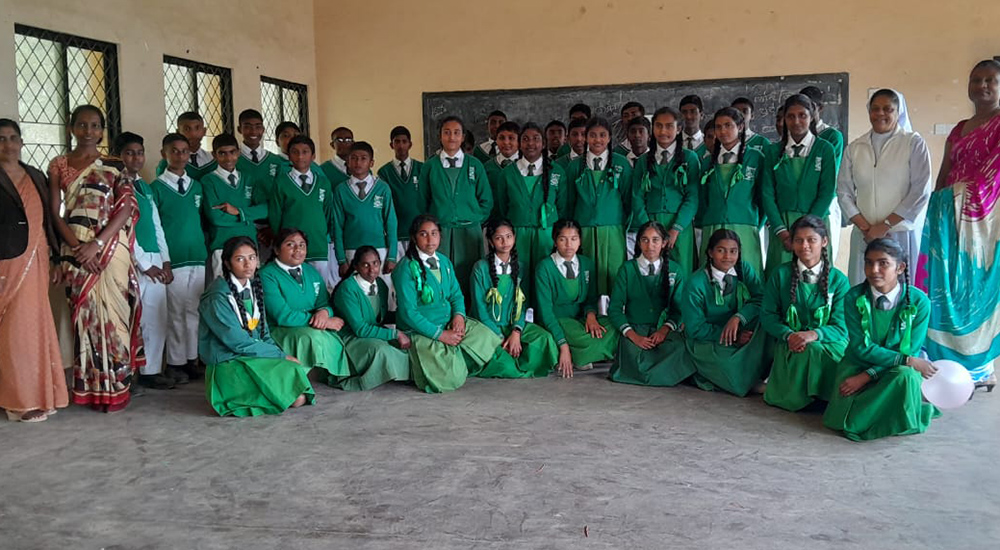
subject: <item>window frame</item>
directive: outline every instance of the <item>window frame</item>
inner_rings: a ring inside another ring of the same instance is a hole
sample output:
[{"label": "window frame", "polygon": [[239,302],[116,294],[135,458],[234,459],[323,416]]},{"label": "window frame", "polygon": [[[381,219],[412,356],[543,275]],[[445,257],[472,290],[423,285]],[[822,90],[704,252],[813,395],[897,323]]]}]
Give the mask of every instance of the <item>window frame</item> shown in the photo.
[{"label": "window frame", "polygon": [[[261,75],[259,80],[263,84],[268,84],[276,86],[282,91],[287,90],[297,93],[299,97],[299,119],[298,123],[301,133],[305,135],[309,135],[309,117],[308,94],[308,85]],[[279,94],[278,99],[279,103],[278,108],[283,114],[284,110],[284,99],[283,94]],[[263,114],[264,107],[262,96],[261,109]]]},{"label": "window frame", "polygon": [[[199,113],[204,119],[205,115],[199,103],[198,84],[198,73],[201,73],[218,77],[220,82],[220,109],[222,120],[222,131],[233,135],[235,130],[234,122],[232,69],[220,66],[164,54],[162,62],[164,66],[168,64],[183,67],[195,71],[191,89],[194,105],[192,109],[186,109]],[[168,122],[166,132],[176,132],[176,120]],[[167,99],[167,90],[164,88],[164,103]],[[166,102],[164,104],[165,112],[167,109]]]}]

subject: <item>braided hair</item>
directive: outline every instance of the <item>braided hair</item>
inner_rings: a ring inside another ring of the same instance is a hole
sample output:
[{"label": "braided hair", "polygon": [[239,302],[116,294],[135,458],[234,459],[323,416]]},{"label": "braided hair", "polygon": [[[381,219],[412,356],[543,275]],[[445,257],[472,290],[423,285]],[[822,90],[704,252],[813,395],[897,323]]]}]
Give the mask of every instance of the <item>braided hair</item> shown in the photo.
[{"label": "braided hair", "polygon": [[[661,269],[660,273],[661,277],[661,296],[665,304],[669,304],[671,290],[669,272],[669,251],[665,246],[660,250]],[[652,220],[644,223],[638,228],[636,242],[633,253],[634,258],[638,258],[642,255],[640,243],[643,234],[650,229],[655,230],[664,241],[667,236],[667,229],[658,221]]]},{"label": "braided hair", "polygon": [[[545,134],[538,125],[533,122],[528,122],[520,129],[519,140],[523,138],[524,134],[530,131],[538,132],[542,139],[543,146],[541,155],[542,165],[541,181],[543,192],[543,204],[547,204],[549,196],[550,182],[551,161],[549,157]],[[524,158],[523,151],[520,156]]]},{"label": "braided hair", "polygon": [[[789,229],[793,239],[798,231],[807,230],[812,231],[819,235],[821,239],[828,239],[828,233],[826,226],[823,220],[816,216],[810,215],[805,215],[796,220]],[[831,261],[828,246],[823,246],[821,253],[821,262],[823,266],[819,284],[819,295],[826,299],[829,291],[829,276],[831,269]],[[797,288],[800,277],[798,267],[794,265],[791,276],[790,304],[795,304],[797,301]]]},{"label": "braided hair", "polygon": [[876,251],[883,252],[892,258],[898,263],[902,263],[904,267],[903,273],[899,277],[899,284],[903,285],[904,299],[907,307],[911,306],[910,289],[910,285],[909,262],[906,254],[899,243],[891,238],[883,237],[872,241],[866,246],[865,254]]},{"label": "braided hair", "polygon": [[[253,331],[249,327],[248,319],[253,312],[247,312],[243,301],[240,297],[240,293],[232,281],[230,263],[233,256],[240,247],[247,246],[251,247],[255,253],[259,252],[257,246],[253,239],[245,236],[230,237],[225,243],[222,252],[222,276],[228,287],[233,298],[236,303],[242,327],[252,336]],[[259,311],[260,318],[261,340],[266,339],[268,334],[262,284],[256,271],[250,282],[254,300]]]},{"label": "braided hair", "polygon": [[[495,263],[496,255],[496,249],[491,240],[501,228],[506,227],[514,233],[514,228],[511,222],[505,218],[492,218],[486,223],[485,234],[488,251],[486,259],[488,263],[489,273],[492,288],[498,288],[498,276]],[[511,275],[515,290],[519,283],[519,266],[518,255],[515,239],[515,243],[510,252],[510,256],[508,262],[511,268]]]},{"label": "braided hair", "polygon": [[426,267],[419,257],[416,241],[416,235],[419,231],[421,226],[426,223],[432,223],[440,229],[440,224],[438,220],[435,216],[428,214],[420,214],[414,218],[409,230],[409,240],[406,251],[405,256],[409,259],[416,262],[420,269],[423,280],[427,280],[427,272]]},{"label": "braided hair", "polygon": [[[817,134],[817,126],[819,118],[815,103],[807,96],[803,94],[795,94],[788,97],[785,101],[782,107],[783,111],[787,114],[789,109],[793,106],[799,106],[805,109],[810,115],[809,132],[815,135]],[[788,143],[790,137],[787,123],[783,125],[781,140],[781,147],[779,151],[783,152]]]},{"label": "braided hair", "polygon": [[[742,165],[746,146],[746,130],[745,119],[740,111],[732,107],[726,107],[715,112],[713,119],[717,122],[720,117],[726,117],[731,119],[740,128],[739,133],[739,146],[737,158],[737,163]],[[716,132],[715,147],[713,153],[713,164],[721,152],[723,144],[718,135],[718,129]]]},{"label": "braided hair", "polygon": [[706,272],[710,280],[712,267],[711,252],[722,240],[732,240],[736,242],[739,254],[734,267],[738,281],[744,281],[744,276],[742,266],[742,244],[739,235],[735,232],[724,228],[716,230],[710,237],[706,249]]}]

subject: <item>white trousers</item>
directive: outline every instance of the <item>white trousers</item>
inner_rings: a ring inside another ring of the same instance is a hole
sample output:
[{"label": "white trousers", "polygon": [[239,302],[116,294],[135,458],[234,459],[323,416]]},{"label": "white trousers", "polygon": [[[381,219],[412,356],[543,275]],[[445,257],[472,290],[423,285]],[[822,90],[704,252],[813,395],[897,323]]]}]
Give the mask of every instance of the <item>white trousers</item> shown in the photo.
[{"label": "white trousers", "polygon": [[[138,277],[142,307],[140,326],[144,342],[144,348],[146,356],[146,364],[140,370],[141,375],[154,375],[162,372],[165,346],[167,337],[168,327],[167,286],[152,279],[140,272]],[[161,264],[157,253],[154,265]]]},{"label": "white trousers", "polygon": [[183,365],[198,358],[198,333],[199,317],[198,308],[201,294],[205,291],[205,266],[191,266],[187,267],[173,268],[174,281],[166,288],[168,325],[166,359],[169,365]]},{"label": "white trousers", "polygon": [[[210,267],[212,276],[211,281],[222,276],[222,250],[219,249],[212,252],[210,259]],[[263,266],[264,261],[260,261],[259,266]]]}]

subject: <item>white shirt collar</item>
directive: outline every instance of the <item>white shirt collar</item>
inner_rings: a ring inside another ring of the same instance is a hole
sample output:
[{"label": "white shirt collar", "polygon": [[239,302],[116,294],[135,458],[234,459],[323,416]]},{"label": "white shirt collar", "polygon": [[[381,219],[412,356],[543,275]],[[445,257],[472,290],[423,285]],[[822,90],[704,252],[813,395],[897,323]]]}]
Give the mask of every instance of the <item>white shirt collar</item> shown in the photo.
[{"label": "white shirt collar", "polygon": [[[456,167],[462,168],[464,162],[464,158],[465,154],[460,148],[453,157],[457,159],[456,163]],[[446,168],[448,167],[448,161],[449,155],[442,149],[439,154],[442,165]]]},{"label": "white shirt collar", "polygon": [[540,176],[542,173],[543,158],[539,157],[534,163],[529,162],[522,156],[517,162],[517,166],[522,176],[527,176],[528,166],[533,165],[534,166],[533,175]]},{"label": "white shirt collar", "polygon": [[262,162],[266,157],[268,155],[268,151],[263,147],[263,144],[260,144],[257,149],[252,149],[244,143],[240,143],[240,148],[242,156],[249,160],[252,159],[252,153],[256,150],[258,157],[258,163]]},{"label": "white shirt collar", "polygon": [[817,133],[821,133],[830,127],[830,126],[823,121],[824,120],[819,120],[816,125],[817,129]]},{"label": "white shirt collar", "polygon": [[[275,257],[274,260],[277,266],[285,271],[290,273],[291,269],[296,269],[296,267],[290,266],[285,264]],[[296,266],[301,269],[301,265],[300,266]]]},{"label": "white shirt collar", "polygon": [[[629,149],[626,156],[630,163],[630,164],[634,165],[636,160],[637,160],[639,155],[634,154],[634,152],[630,149]],[[647,151],[645,152],[648,152],[648,148]]]},{"label": "white shirt collar", "polygon": [[496,141],[492,139],[488,139],[487,141],[481,143],[479,146],[482,151],[488,154],[489,154],[491,148],[495,142]]},{"label": "white shirt collar", "polygon": [[605,171],[608,167],[608,160],[610,156],[610,152],[607,148],[599,157],[588,150],[586,156],[586,169],[592,169],[593,163],[594,158],[601,158],[601,169]]},{"label": "white shirt collar", "polygon": [[198,167],[205,167],[210,163],[214,161],[214,159],[211,153],[201,148],[194,152],[198,161]]},{"label": "white shirt collar", "polygon": [[796,262],[799,273],[801,275],[803,271],[808,271],[812,272],[815,276],[819,277],[822,273],[824,267],[824,263],[825,262],[821,261],[812,268],[807,268],[801,260],[797,260]]},{"label": "white shirt collar", "polygon": [[365,182],[365,189],[366,193],[369,192],[374,185],[374,178],[370,172],[363,180],[355,177],[351,176],[349,181],[351,190],[356,194],[358,193],[357,183],[361,182]]},{"label": "white shirt collar", "polygon": [[898,302],[901,292],[902,285],[898,284],[887,293],[881,293],[873,287],[869,287],[873,297],[872,303],[877,306],[877,302],[879,297],[884,295],[890,300],[890,309],[895,308]]},{"label": "white shirt collar", "polygon": [[[241,284],[238,278],[236,278],[234,274],[230,274],[230,280],[233,284],[238,292],[242,292],[244,290],[251,290],[252,288],[251,280],[249,278],[245,285]],[[253,294],[251,291],[251,297]]]},{"label": "white shirt collar", "polygon": [[[567,274],[565,264],[566,260],[557,252],[553,252],[550,257],[564,278]],[[573,266],[576,276],[580,277],[579,268],[579,259],[578,255],[574,255],[573,260],[569,260]]]},{"label": "white shirt collar", "polygon": [[661,269],[662,262],[662,258],[658,258],[653,262],[651,262],[644,257],[641,253],[637,258],[637,262],[640,269],[640,274],[644,276],[648,275],[649,266],[651,263],[654,267],[654,274],[659,274]]},{"label": "white shirt collar", "polygon": [[620,143],[620,146],[626,150],[627,151],[631,151],[632,147],[631,148],[631,144],[627,138]]},{"label": "white shirt collar", "polygon": [[722,165],[724,156],[727,153],[733,153],[734,155],[731,164],[736,164],[738,161],[738,155],[740,147],[740,143],[738,140],[734,145],[733,149],[730,150],[725,148],[725,146],[720,144],[720,152],[717,158],[717,162]]},{"label": "white shirt collar", "polygon": [[699,144],[704,141],[704,134],[700,128],[695,134],[688,134],[682,130],[682,138],[686,143],[689,138],[693,140],[695,147]]},{"label": "white shirt collar", "polygon": [[656,156],[656,160],[662,163],[662,158],[665,153],[668,161],[672,159],[676,148],[676,142],[672,142],[666,149],[657,144]]},{"label": "white shirt collar", "polygon": [[356,273],[353,277],[354,280],[364,294],[368,295],[372,286],[376,287],[375,288],[375,295],[378,295],[378,287],[377,280],[371,283],[366,280]]},{"label": "white shirt collar", "polygon": [[335,154],[331,161],[331,162],[337,169],[347,175],[346,161],[345,161]]},{"label": "white shirt collar", "polygon": [[[419,259],[423,262],[426,267],[431,268],[427,264],[427,260],[433,256],[429,255],[418,249],[417,251]],[[440,259],[436,252],[433,255],[434,258],[438,260],[438,269],[440,269],[441,265]]]},{"label": "white shirt collar", "polygon": [[234,169],[232,172],[227,171],[219,164],[213,172],[220,177],[223,181],[229,184],[229,175],[236,175],[236,184],[238,185],[240,181],[240,175],[239,171]]},{"label": "white shirt collar", "polygon": [[411,172],[412,162],[412,158],[408,156],[405,160],[401,161],[396,158],[393,157],[392,165],[394,169],[395,169],[397,173],[399,172],[400,164],[402,162],[404,165],[408,174]]},{"label": "white shirt collar", "polygon": [[520,157],[519,151],[515,151],[514,155],[511,157],[506,157],[500,152],[495,158],[495,162],[502,167],[504,159],[512,162],[517,161]]},{"label": "white shirt collar", "polygon": [[293,181],[298,185],[302,186],[302,181],[300,176],[304,175],[308,176],[306,182],[310,184],[313,183],[314,177],[311,170],[309,170],[303,173],[294,168],[292,168],[289,174]]},{"label": "white shirt collar", "polygon": [[582,155],[577,154],[575,151],[571,149],[569,155],[569,159],[572,160],[573,160],[581,156]]},{"label": "white shirt collar", "polygon": [[183,178],[186,186],[185,191],[190,188],[190,184],[192,180],[187,174],[179,175],[173,173],[168,170],[164,170],[164,172],[160,174],[159,179],[172,187],[173,189],[178,190],[178,179]]},{"label": "white shirt collar", "polygon": [[790,158],[794,155],[793,145],[801,145],[805,146],[802,155],[804,157],[809,155],[812,146],[815,140],[815,135],[811,132],[807,132],[801,141],[796,144],[790,135],[784,151]]},{"label": "white shirt collar", "polygon": [[[504,274],[502,269],[503,263],[499,257],[494,257],[494,267],[497,274]],[[512,274],[512,267],[508,266],[509,270],[507,274],[510,275]]]},{"label": "white shirt collar", "polygon": [[736,271],[734,267],[725,272],[719,270],[713,266],[710,266],[710,269],[712,277],[719,285],[724,292],[726,288],[725,276],[730,275],[736,277],[737,275]]}]

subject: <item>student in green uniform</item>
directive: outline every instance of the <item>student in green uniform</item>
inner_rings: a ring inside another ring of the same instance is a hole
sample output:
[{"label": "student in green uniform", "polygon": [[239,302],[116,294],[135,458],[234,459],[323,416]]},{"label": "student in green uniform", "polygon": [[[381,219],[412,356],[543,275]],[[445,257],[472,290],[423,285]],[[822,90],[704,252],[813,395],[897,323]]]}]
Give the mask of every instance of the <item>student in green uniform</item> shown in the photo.
[{"label": "student in green uniform", "polygon": [[535,311],[541,325],[551,333],[559,347],[558,370],[563,378],[572,378],[574,369],[590,370],[595,362],[613,360],[619,337],[609,318],[598,315],[598,297],[596,282],[596,271],[593,261],[586,257],[578,254],[581,244],[581,227],[575,220],[563,219],[556,222],[553,228],[554,250],[550,257],[537,265],[535,277]]},{"label": "student in green uniform", "polygon": [[[452,392],[462,386],[468,376],[495,377],[513,377],[517,369],[516,362],[501,348],[502,338],[474,319],[466,319],[464,298],[458,284],[456,269],[445,255],[437,253],[442,238],[439,224],[432,215],[423,214],[416,217],[411,227],[409,247],[405,257],[394,270],[392,278],[398,301],[397,326],[413,340],[410,349],[411,375],[418,388],[428,393]],[[472,156],[465,161],[475,161]]]},{"label": "student in green uniform", "polygon": [[333,188],[349,179],[346,163],[352,146],[354,142],[353,132],[349,128],[343,127],[337,127],[331,134],[331,140],[330,144],[335,153],[334,157],[320,165],[321,170]]},{"label": "student in green uniform", "polygon": [[488,250],[486,258],[477,262],[473,269],[471,288],[472,317],[503,338],[502,348],[516,361],[518,377],[535,377],[546,376],[551,372],[557,361],[556,343],[551,334],[537,325],[526,321],[528,299],[522,288],[525,264],[518,257],[514,227],[507,219],[493,219],[486,225],[486,239]]},{"label": "student in green uniform", "polygon": [[245,417],[280,413],[287,409],[314,402],[314,392],[307,376],[308,368],[303,367],[294,356],[288,355],[274,342],[267,326],[262,285],[257,275],[257,251],[254,241],[245,237],[234,237],[225,244],[223,254],[223,276],[215,279],[202,296],[199,307],[198,340],[199,354],[207,366],[205,377],[206,396],[213,409],[221,416]]},{"label": "student in green uniform", "polygon": [[[570,120],[569,126],[567,142],[560,151],[560,155],[553,161],[560,166],[565,170],[572,161],[585,154],[587,147],[587,120],[579,118]],[[560,211],[561,217],[566,217],[566,213]],[[565,153],[561,152],[565,149]]]},{"label": "student in green uniform", "polygon": [[[586,122],[592,117],[592,110],[588,105],[581,103],[577,103],[572,106],[569,111],[569,121],[568,132],[572,130],[574,121],[582,121],[585,129]],[[570,154],[573,146],[569,143],[564,143],[556,153],[556,159]],[[580,149],[576,156],[582,155],[585,148],[585,130],[582,139]]]},{"label": "student in green uniform", "polygon": [[520,126],[515,122],[509,121],[501,124],[496,133],[495,142],[497,154],[484,162],[484,165],[494,199],[494,206],[491,216],[503,215],[498,213],[496,205],[497,188],[500,182],[500,174],[503,169],[512,164],[516,163],[519,157],[519,144]]},{"label": "student in green uniform", "polygon": [[[203,118],[197,112],[189,111],[178,115],[176,132],[182,135],[188,140],[189,152],[189,158],[185,168],[188,176],[193,179],[200,180],[204,174],[208,173],[215,169],[215,163],[210,152],[201,148],[206,131]],[[164,159],[157,166],[155,172],[158,177],[165,170],[167,164]]]},{"label": "student in green uniform", "polygon": [[301,129],[296,123],[289,121],[282,121],[275,129],[275,139],[280,151],[279,156],[283,164],[288,164],[288,144],[290,140],[301,133]]},{"label": "student in green uniform", "polygon": [[556,120],[551,120],[545,127],[545,137],[547,156],[552,159],[558,158],[560,150],[566,142],[567,136],[567,127],[562,121]]},{"label": "student in green uniform", "polygon": [[385,325],[393,319],[388,307],[389,288],[379,275],[383,272],[379,254],[374,247],[366,245],[358,248],[351,262],[351,276],[342,280],[335,291],[333,299],[334,310],[346,321],[339,333],[344,343],[350,374],[331,381],[331,385],[347,391],[366,391],[390,381],[410,381],[409,351],[412,342],[405,332]]},{"label": "student in green uniform", "polygon": [[344,326],[344,321],[334,315],[326,285],[320,274],[311,266],[305,263],[309,241],[304,232],[293,227],[285,227],[276,234],[275,241],[274,260],[260,270],[268,322],[275,342],[288,354],[297,357],[300,363],[307,368],[321,368],[327,371],[331,379],[349,376],[349,371],[344,353],[344,345],[337,332]]},{"label": "student in green uniform", "polygon": [[822,219],[806,215],[791,225],[794,259],[780,266],[768,280],[764,292],[761,320],[762,327],[775,341],[773,353],[774,357],[764,397],[768,404],[792,411],[800,410],[816,400],[827,401],[836,389],[837,366],[843,357],[848,343],[843,298],[850,288],[846,276],[832,266],[827,229]]},{"label": "student in green uniform", "polygon": [[346,184],[338,186],[333,192],[332,219],[332,236],[340,277],[346,277],[350,272],[350,261],[353,257],[356,249],[364,245],[376,246],[390,271],[395,267],[397,251],[396,243],[397,233],[397,222],[391,189],[385,182],[374,177],[371,170],[374,165],[374,150],[368,142],[360,141],[353,144],[348,160],[350,178]]},{"label": "student in green uniform", "polygon": [[[378,171],[378,177],[390,186],[397,219],[397,252],[395,259],[404,256],[409,237],[408,231],[413,219],[422,212],[418,190],[419,178],[423,164],[409,156],[412,143],[410,131],[405,126],[395,126],[390,133],[390,146],[394,153],[394,159],[381,167]],[[386,264],[383,268],[385,273],[392,273]]]},{"label": "student in green uniform", "polygon": [[305,135],[298,135],[289,141],[289,155],[290,163],[276,179],[273,192],[268,205],[269,225],[275,233],[287,227],[297,227],[307,236],[307,242],[311,243],[307,252],[306,260],[320,273],[328,288],[333,288],[339,279],[335,253],[330,246],[330,225],[332,221],[333,195],[329,182],[320,170],[314,166],[315,148],[313,141]]},{"label": "student in green uniform", "polygon": [[699,191],[701,180],[701,166],[695,152],[683,148],[680,113],[668,106],[659,108],[653,115],[652,126],[653,130],[647,153],[637,160],[633,174],[633,225],[655,220],[668,230],[663,244],[671,260],[677,262],[685,276],[694,270],[696,257],[693,221],[699,207]]},{"label": "student in green uniform", "polygon": [[622,135],[621,141],[614,147],[614,152],[621,155],[626,156],[633,149],[628,134],[629,126],[632,120],[639,118],[645,118],[645,109],[641,103],[633,101],[629,101],[624,104],[620,111],[620,116]]},{"label": "student in green uniform", "polygon": [[626,151],[625,155],[631,166],[634,168],[638,158],[646,153],[650,146],[651,125],[649,120],[643,116],[630,119],[626,130],[627,140],[630,148]]},{"label": "student in green uniform", "polygon": [[694,150],[698,157],[701,167],[703,173],[712,167],[712,153],[715,148],[715,122],[713,116],[705,124],[702,134],[703,140],[701,144]]},{"label": "student in green uniform", "polygon": [[748,97],[738,97],[731,102],[731,107],[735,108],[743,115],[746,128],[746,144],[747,148],[754,148],[764,152],[765,148],[770,145],[770,141],[763,136],[754,132],[750,127],[754,109],[754,104]]},{"label": "student in green uniform", "polygon": [[441,152],[427,160],[422,167],[419,185],[420,202],[423,211],[435,217],[441,225],[440,249],[453,263],[463,295],[468,296],[468,286],[473,264],[480,259],[485,249],[482,230],[482,226],[491,213],[493,206],[493,196],[484,167],[478,159],[467,155],[460,149],[464,134],[464,127],[461,119],[455,116],[448,116],[439,123],[439,135],[442,148]]},{"label": "student in green uniform", "polygon": [[507,122],[507,117],[505,113],[498,110],[494,110],[487,116],[487,127],[489,139],[477,146],[473,151],[473,155],[485,165],[489,160],[497,157],[500,152],[497,138],[500,127]]},{"label": "student in green uniform", "polygon": [[266,205],[271,186],[283,163],[280,157],[266,150],[263,144],[263,138],[265,131],[263,117],[260,112],[254,109],[245,109],[239,113],[237,130],[241,136],[242,142],[239,146],[238,168],[242,174],[246,174],[253,183],[257,193],[262,195],[257,201]]},{"label": "student in green uniform", "polygon": [[765,335],[759,330],[758,323],[762,293],[762,283],[757,271],[741,258],[740,236],[732,230],[718,229],[708,238],[706,267],[693,273],[685,284],[681,310],[686,336],[687,358],[695,372],[694,382],[701,388],[707,390],[721,389],[738,396],[745,396],[753,389],[761,391],[760,382],[767,372],[764,357]]},{"label": "student in green uniform", "polygon": [[244,236],[255,239],[257,234],[256,220],[267,220],[267,204],[254,201],[260,197],[254,195],[257,180],[238,168],[240,154],[236,138],[232,134],[224,133],[213,138],[212,144],[213,156],[217,165],[215,170],[203,176],[201,182],[204,193],[202,204],[203,216],[207,223],[209,247],[213,277],[222,276],[222,248],[229,239],[236,236]]},{"label": "student in green uniform", "polygon": [[934,406],[923,401],[921,391],[922,379],[932,376],[937,369],[928,361],[919,356],[926,337],[930,312],[930,301],[923,292],[909,284],[909,268],[905,262],[905,254],[898,243],[888,238],[880,238],[868,244],[865,255],[866,281],[850,289],[844,299],[847,331],[850,342],[843,362],[839,366],[837,385],[823,419],[824,425],[855,441],[869,440],[889,436],[923,433],[940,413]]},{"label": "student in green uniform", "polygon": [[697,149],[704,141],[704,134],[702,133],[703,113],[704,109],[702,99],[697,95],[686,95],[680,100],[678,108],[682,116],[683,128],[682,139],[686,149]]},{"label": "student in green uniform", "polygon": [[785,100],[785,132],[780,143],[767,146],[761,182],[761,201],[773,237],[768,248],[766,276],[770,277],[778,267],[790,260],[792,255],[792,236],[789,229],[794,221],[806,214],[827,219],[836,195],[836,170],[833,150],[829,144],[816,138],[816,120],[809,97],[796,93]]},{"label": "student in green uniform", "polygon": [[679,330],[682,325],[679,306],[682,285],[687,274],[677,263],[669,259],[666,244],[668,233],[666,228],[658,221],[647,221],[639,228],[634,260],[627,261],[618,272],[609,307],[609,317],[621,335],[615,362],[610,371],[609,378],[616,382],[654,386],[674,386],[694,374],[694,368],[685,360],[686,350],[683,335]]},{"label": "student in green uniform", "polygon": [[[731,107],[720,109],[715,115],[716,139],[711,165],[702,177],[702,185],[699,191],[700,198],[699,218],[704,235],[711,235],[720,229],[730,230],[739,235],[742,244],[741,259],[751,266],[757,274],[763,273],[763,259],[761,238],[759,230],[763,215],[760,205],[760,186],[761,170],[769,169],[765,164],[764,155],[760,150],[746,148],[745,127],[741,112]],[[701,248],[703,256],[708,249],[707,243],[703,241]]]},{"label": "student in green uniform", "polygon": [[611,124],[605,119],[596,117],[587,122],[587,154],[571,162],[567,169],[566,206],[565,210],[583,229],[581,237],[583,255],[594,260],[597,293],[601,296],[609,296],[617,272],[626,259],[626,232],[631,214],[632,190],[631,167],[625,157],[611,152],[608,147],[611,134]]},{"label": "student in green uniform", "polygon": [[[818,88],[814,86],[807,86],[800,93],[810,98],[814,106],[813,112],[817,121],[816,126],[816,133],[818,137],[831,145],[833,149],[835,175],[839,175],[840,169],[845,148],[845,142],[843,134],[838,130],[825,123],[822,119],[822,115],[824,108],[824,93]],[[828,228],[847,227],[847,221],[843,217],[839,201],[833,200],[830,206]],[[837,230],[831,232],[831,252],[836,258],[839,248],[839,242],[841,231]]]}]

